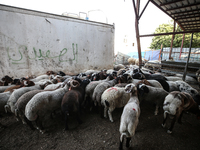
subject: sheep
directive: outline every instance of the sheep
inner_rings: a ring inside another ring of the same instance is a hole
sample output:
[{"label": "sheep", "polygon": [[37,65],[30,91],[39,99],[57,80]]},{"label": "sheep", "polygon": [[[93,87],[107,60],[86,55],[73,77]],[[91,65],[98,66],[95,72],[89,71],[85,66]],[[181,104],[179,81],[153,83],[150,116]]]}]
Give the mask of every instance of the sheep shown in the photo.
[{"label": "sheep", "polygon": [[14,113],[15,109],[14,109],[15,107],[14,106],[20,96],[21,96],[25,93],[32,90],[41,89],[40,85],[37,85],[29,87],[25,87],[18,89],[17,89],[13,92],[12,93],[8,100],[6,105],[4,107],[7,114],[8,111]]},{"label": "sheep", "polygon": [[101,96],[104,91],[108,88],[113,86],[118,83],[118,79],[114,79],[109,81],[105,81],[103,82],[98,84],[95,88],[92,96],[92,100],[94,101],[95,106],[99,106],[100,108],[101,104]]},{"label": "sheep", "polygon": [[139,99],[141,101],[143,100],[153,102],[156,104],[156,108],[154,114],[157,115],[158,113],[158,108],[162,106],[165,98],[168,94],[169,93],[162,88],[159,88],[150,86],[143,84],[138,84],[137,87]]},{"label": "sheep", "polygon": [[45,75],[41,75],[33,79],[29,79],[34,82],[39,82],[41,80],[45,79],[49,79],[49,75],[43,74]]},{"label": "sheep", "polygon": [[33,96],[41,92],[44,92],[44,90],[34,90],[27,92],[21,96],[19,98],[15,104],[15,115],[18,121],[18,116],[21,119],[23,124],[27,124],[29,125],[31,129],[35,129],[34,128],[31,122],[28,120],[27,119],[25,116],[25,110],[26,104],[30,101]]},{"label": "sheep", "polygon": [[195,102],[197,102],[198,105],[200,105],[200,95],[198,91],[192,87],[187,83],[183,81],[175,81],[175,82],[177,85],[179,89],[179,91],[189,93],[191,95]]},{"label": "sheep", "polygon": [[120,122],[120,126],[119,130],[120,134],[120,144],[119,148],[120,150],[123,149],[123,139],[125,135],[126,137],[126,147],[128,148],[130,146],[130,142],[131,138],[135,135],[135,131],[139,122],[140,112],[139,100],[137,94],[137,89],[135,85],[131,83],[132,84],[128,84],[125,88],[125,91],[128,93],[130,93],[130,98],[128,102],[124,107],[121,117]]},{"label": "sheep", "polygon": [[109,118],[111,122],[113,122],[112,113],[113,112],[115,108],[119,108],[124,107],[127,103],[130,97],[130,94],[125,92],[124,89],[126,88],[122,87],[111,87],[107,89],[106,89],[101,96],[101,103],[103,107],[104,105],[104,117],[107,118],[107,110],[108,112]]},{"label": "sheep", "polygon": [[[81,118],[80,120],[81,108],[82,103],[84,100],[85,92],[85,88],[89,83],[90,82],[89,79],[85,79],[81,83],[77,82],[75,79],[75,82],[70,82],[72,83],[69,91],[65,93],[65,94],[62,99],[61,106],[62,111],[65,117],[65,130],[67,130],[69,129],[68,124],[68,116],[75,113],[78,121],[80,125],[82,122]],[[79,85],[80,84],[80,87]]]},{"label": "sheep", "polygon": [[177,82],[171,81],[165,81],[168,83],[169,87],[169,92],[175,91],[179,91],[179,89],[176,83]]},{"label": "sheep", "polygon": [[136,73],[132,76],[134,80],[135,79],[148,79],[146,80],[153,79],[160,79],[167,80],[167,78],[162,75],[158,74],[149,74],[137,72],[138,73]]},{"label": "sheep", "polygon": [[[113,79],[114,79],[115,76],[111,74],[104,80],[94,81],[93,81],[88,84],[85,89],[85,96],[83,104],[86,108],[86,105],[90,105],[88,106],[90,107],[92,106],[93,102],[92,104],[93,101],[91,100],[92,98],[93,93],[96,86],[100,83],[104,82],[105,81],[109,81]],[[92,109],[92,108],[89,108],[91,109]]]},{"label": "sheep", "polygon": [[13,92],[7,91],[9,92],[0,93],[0,113],[5,113],[5,111],[4,107],[6,104],[9,98],[12,93]]},{"label": "sheep", "polygon": [[33,86],[36,84],[32,81],[28,80],[23,80],[25,81],[22,81],[20,85],[18,85],[11,87],[7,88],[4,92],[11,91],[11,92],[15,89],[20,89],[18,88],[25,87]]},{"label": "sheep", "polygon": [[128,62],[130,65],[134,65],[135,64],[135,60],[137,59],[133,58],[129,57],[131,58],[128,58]]},{"label": "sheep", "polygon": [[12,80],[13,76],[12,78],[7,75],[2,78],[0,79],[3,81],[3,85],[6,86],[10,85],[11,83],[12,85],[13,79]]},{"label": "sheep", "polygon": [[45,91],[37,94],[33,96],[29,102],[27,104],[25,108],[25,114],[26,118],[30,121],[35,121],[36,123],[37,129],[43,134],[45,131],[43,125],[45,119],[47,119],[44,117],[49,117],[54,110],[60,109],[62,99],[64,95],[68,90],[68,84],[65,84],[63,88],[60,88],[56,90],[52,91]]},{"label": "sheep", "polygon": [[64,83],[60,82],[56,84],[50,84],[45,87],[44,90],[55,89],[59,87]]},{"label": "sheep", "polygon": [[193,99],[191,95],[185,92],[175,91],[174,91],[170,93],[165,97],[165,100],[163,104],[164,115],[164,119],[162,125],[164,128],[166,124],[165,125],[168,115],[173,115],[174,117],[171,123],[171,125],[167,132],[167,133],[171,134],[172,132],[172,130],[177,119],[179,124],[180,122],[181,124],[181,119],[184,111],[187,111],[197,115],[197,117],[200,117],[200,107]]},{"label": "sheep", "polygon": [[169,81],[177,81],[181,80],[182,82],[182,78],[174,76],[166,76],[168,82]]},{"label": "sheep", "polygon": [[0,93],[4,92],[5,90],[11,87],[14,87],[16,85],[10,85],[6,86],[0,86]]},{"label": "sheep", "polygon": [[114,70],[117,71],[126,67],[122,64],[117,64],[119,65],[114,65]]}]

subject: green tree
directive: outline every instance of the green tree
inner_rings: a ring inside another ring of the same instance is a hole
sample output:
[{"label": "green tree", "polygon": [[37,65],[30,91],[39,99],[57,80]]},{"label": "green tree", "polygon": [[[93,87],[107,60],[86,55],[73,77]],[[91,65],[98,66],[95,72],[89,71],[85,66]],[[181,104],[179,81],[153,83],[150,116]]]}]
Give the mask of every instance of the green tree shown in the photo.
[{"label": "green tree", "polygon": [[[150,48],[153,49],[160,49],[162,44],[164,48],[165,47],[170,47],[171,45],[171,43],[172,35],[165,35],[161,36],[154,36],[151,43]],[[173,32],[173,20],[172,20],[167,24],[162,24],[157,28],[156,29],[154,33],[166,33]],[[193,36],[192,48],[195,48],[200,47],[200,33],[194,33]],[[182,40],[183,36],[183,34],[176,34],[173,43],[173,47],[181,47]],[[189,33],[185,34],[185,35],[183,47],[188,48],[190,45],[191,33]],[[176,32],[181,32],[182,30],[177,24],[176,27]]]}]

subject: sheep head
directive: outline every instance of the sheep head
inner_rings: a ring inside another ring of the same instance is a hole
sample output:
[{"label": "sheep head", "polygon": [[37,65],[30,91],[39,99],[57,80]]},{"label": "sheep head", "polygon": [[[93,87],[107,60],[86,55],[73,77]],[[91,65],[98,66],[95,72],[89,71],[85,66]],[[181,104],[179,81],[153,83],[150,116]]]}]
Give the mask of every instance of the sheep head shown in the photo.
[{"label": "sheep head", "polygon": [[69,82],[71,87],[75,87],[74,88],[79,86],[81,84],[77,81],[72,79],[73,80],[69,80],[71,81]]},{"label": "sheep head", "polygon": [[137,89],[136,86],[132,83],[127,85],[126,84],[125,91],[127,93],[136,93]]},{"label": "sheep head", "polygon": [[144,84],[141,84],[141,83],[137,85],[137,88],[139,95],[143,95],[144,93],[148,93],[149,91],[148,87]]}]

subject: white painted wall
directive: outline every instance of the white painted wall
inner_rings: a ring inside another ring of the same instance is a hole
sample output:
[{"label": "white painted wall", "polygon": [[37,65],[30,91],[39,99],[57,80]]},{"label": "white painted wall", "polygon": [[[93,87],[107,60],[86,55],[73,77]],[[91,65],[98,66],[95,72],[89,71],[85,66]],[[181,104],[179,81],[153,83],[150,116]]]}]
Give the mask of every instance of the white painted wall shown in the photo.
[{"label": "white painted wall", "polygon": [[94,22],[57,15],[23,9],[1,5],[0,6],[0,77],[7,75],[15,77],[20,77],[30,75],[38,75],[43,74],[50,70],[57,71],[62,71],[68,74],[75,74],[90,69],[106,69],[113,68],[114,46],[114,34],[115,30],[113,25]]}]

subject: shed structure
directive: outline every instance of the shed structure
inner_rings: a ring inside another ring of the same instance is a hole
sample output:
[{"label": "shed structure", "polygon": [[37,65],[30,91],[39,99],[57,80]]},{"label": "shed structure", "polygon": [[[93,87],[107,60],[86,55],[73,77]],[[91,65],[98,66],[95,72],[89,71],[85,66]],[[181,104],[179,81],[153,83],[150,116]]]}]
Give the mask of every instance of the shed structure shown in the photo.
[{"label": "shed structure", "polygon": [[[135,26],[137,43],[138,47],[139,64],[140,68],[142,65],[140,39],[140,37],[157,36],[168,35],[172,35],[171,47],[169,55],[169,59],[171,59],[171,55],[172,51],[173,41],[175,34],[183,34],[183,39],[185,33],[191,33],[190,51],[189,52],[187,62],[185,65],[184,75],[183,76],[183,80],[185,80],[185,78],[187,71],[191,50],[192,45],[193,33],[200,32],[200,0],[148,0],[145,6],[141,12],[140,11],[140,0],[132,0],[135,13]],[[167,33],[152,34],[144,35],[140,35],[139,32],[139,21],[142,15],[150,2],[160,9],[163,12],[174,20],[174,28],[173,32]],[[182,31],[183,32],[177,32],[175,31],[176,23],[181,27]],[[182,44],[183,46],[183,41]]]}]

